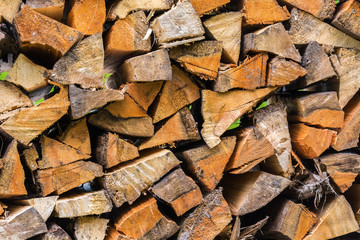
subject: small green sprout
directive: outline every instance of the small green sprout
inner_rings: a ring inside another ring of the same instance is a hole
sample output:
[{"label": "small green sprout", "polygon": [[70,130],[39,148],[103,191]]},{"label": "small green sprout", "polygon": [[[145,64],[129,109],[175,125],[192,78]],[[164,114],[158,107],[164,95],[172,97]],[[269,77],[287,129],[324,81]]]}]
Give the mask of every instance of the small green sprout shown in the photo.
[{"label": "small green sprout", "polygon": [[233,122],[227,130],[231,130],[236,128],[240,126],[241,121],[241,117],[239,118]]},{"label": "small green sprout", "polygon": [[268,101],[264,101],[258,108],[255,109],[257,110],[263,108],[269,105]]},{"label": "small green sprout", "polygon": [[5,80],[5,79],[9,72],[4,72],[0,73],[0,80]]}]

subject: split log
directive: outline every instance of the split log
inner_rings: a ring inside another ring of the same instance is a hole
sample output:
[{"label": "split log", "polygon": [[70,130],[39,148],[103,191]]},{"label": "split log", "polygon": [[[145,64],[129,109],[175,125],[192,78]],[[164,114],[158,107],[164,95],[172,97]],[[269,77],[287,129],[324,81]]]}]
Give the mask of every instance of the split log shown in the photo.
[{"label": "split log", "polygon": [[273,104],[263,108],[255,111],[254,120],[254,124],[258,129],[272,145],[275,150],[275,156],[273,156],[268,159],[266,168],[273,174],[279,174],[285,177],[289,177],[294,171],[292,164],[291,157],[291,142],[287,119],[286,107],[282,104]]},{"label": "split log", "polygon": [[340,195],[334,199],[326,202],[324,207],[321,208],[321,212],[319,216],[319,220],[316,224],[305,237],[304,240],[324,240],[333,238],[344,235],[348,233],[353,232],[359,230],[359,226],[356,221],[350,205],[346,200],[344,196]]},{"label": "split log", "polygon": [[359,141],[360,129],[360,95],[356,94],[347,104],[344,109],[345,115],[344,124],[339,131],[337,135],[336,143],[331,146],[336,150],[340,151],[351,148],[357,147]]},{"label": "split log", "polygon": [[236,141],[235,137],[224,137],[218,145],[211,149],[205,144],[197,147],[194,147],[188,150],[182,151],[179,155],[185,162],[187,167],[195,178],[203,188],[207,191],[212,191],[217,185],[220,181],[222,177],[224,169],[230,158],[234,150]]},{"label": "split log", "polygon": [[0,237],[3,239],[28,239],[36,235],[48,232],[47,227],[44,221],[39,213],[33,207],[29,206],[15,206],[17,207],[12,207],[8,209],[10,213],[7,218],[0,219],[0,227],[1,225]]},{"label": "split log", "polygon": [[200,17],[204,15],[205,14],[209,13],[214,10],[230,2],[230,0],[206,0],[208,1],[200,0],[190,0],[194,8]]},{"label": "split log", "polygon": [[279,87],[284,86],[288,84],[292,81],[304,76],[307,74],[307,70],[302,67],[298,64],[292,61],[288,61],[283,58],[279,57],[276,57],[271,60],[268,66],[268,73],[266,83],[267,86],[275,86]]},{"label": "split log", "polygon": [[292,147],[293,145],[294,150],[301,158],[310,159],[320,156],[325,150],[329,148],[334,139],[336,135],[336,132],[328,129],[321,129],[308,126],[302,123],[296,124],[290,124],[289,127],[291,139]]},{"label": "split log", "polygon": [[241,216],[250,213],[259,209],[269,203],[273,199],[281,193],[291,182],[291,181],[287,179],[280,176],[274,175],[264,172],[248,172],[243,174],[237,175],[227,175],[223,180],[224,192],[224,196],[230,207],[232,214]]},{"label": "split log", "polygon": [[96,159],[98,163],[104,166],[104,168],[110,168],[119,164],[135,158],[139,156],[138,148],[126,141],[122,139],[116,134],[108,132],[99,136],[97,142],[97,146],[95,152]]},{"label": "split log", "polygon": [[0,84],[0,113],[2,113],[20,108],[33,106],[33,105],[31,101],[26,94],[25,94],[18,88],[12,84],[5,81],[1,81]]},{"label": "split log", "polygon": [[25,6],[14,19],[14,23],[19,36],[20,46],[24,53],[38,52],[37,56],[41,55],[38,53],[44,54],[43,57],[48,63],[50,59],[58,60],[63,55],[80,39],[81,35],[79,31],[60,23],[33,10],[29,7]]},{"label": "split log", "polygon": [[257,26],[262,25],[273,24],[278,22],[282,22],[290,18],[290,14],[287,9],[286,6],[282,7],[278,4],[276,0],[256,0],[258,1],[250,0],[245,0],[241,2],[240,6],[244,14],[244,26]]},{"label": "split log", "polygon": [[360,184],[356,184],[354,183],[347,191],[345,194],[346,198],[349,202],[352,208],[354,213],[355,213],[355,217],[359,225],[360,223]]},{"label": "split log", "polygon": [[105,239],[103,240],[133,240],[132,238],[128,237],[117,231],[114,227],[110,226],[108,226]]},{"label": "split log", "polygon": [[358,22],[358,20],[360,17],[360,3],[357,1],[352,0],[345,2],[340,5],[338,10],[331,24],[345,33],[359,40],[360,40],[360,26]]},{"label": "split log", "polygon": [[37,240],[72,240],[72,239],[64,229],[63,229],[55,223],[51,223],[48,227],[48,232],[45,234],[38,236]]},{"label": "split log", "polygon": [[232,219],[230,210],[228,205],[224,198],[223,198],[221,189],[214,190],[206,196],[202,204],[194,210],[184,222],[178,236],[178,239],[191,239],[198,240],[202,239],[204,240],[213,239],[230,223]]},{"label": "split log", "polygon": [[212,148],[219,144],[221,135],[223,134],[234,121],[244,114],[265,97],[275,90],[274,88],[266,88],[264,89],[259,89],[254,91],[242,90],[234,90],[223,93],[219,93],[208,90],[202,90],[202,105],[201,109],[204,122],[202,127],[201,134],[204,140],[209,147]]},{"label": "split log", "polygon": [[342,192],[344,192],[350,187],[360,171],[360,155],[352,153],[347,153],[341,152],[343,153],[336,153],[323,156],[320,157],[321,163],[325,165],[328,173],[332,178]]},{"label": "split log", "polygon": [[22,165],[20,160],[20,156],[17,149],[17,143],[14,139],[8,147],[6,151],[2,160],[3,167],[1,168],[0,175],[0,198],[10,198],[18,196],[27,195],[27,191],[25,187],[25,173]]},{"label": "split log", "polygon": [[143,235],[144,236],[139,239],[144,240],[163,239],[168,239],[172,236],[177,232],[180,230],[179,226],[173,221],[164,216],[163,216],[159,222],[148,232]]},{"label": "split log", "polygon": [[163,83],[163,81],[154,81],[156,82],[138,83],[128,83],[125,85],[127,88],[126,92],[141,108],[145,111],[147,111],[149,107],[152,103],[160,91],[162,87]]},{"label": "split log", "polygon": [[174,114],[182,108],[192,103],[200,98],[200,94],[199,89],[184,72],[177,67],[173,65],[172,68],[172,81],[165,81],[165,82],[157,100],[155,100],[154,107],[152,111],[153,123],[156,123]]},{"label": "split log", "polygon": [[3,18],[4,19],[10,23],[12,23],[15,16],[18,12],[21,4],[23,2],[20,0],[5,0],[0,2],[0,22],[3,22]]},{"label": "split log", "polygon": [[108,226],[109,219],[101,218],[94,216],[90,216],[88,217],[81,217],[76,219],[74,225],[74,233],[75,239],[80,240],[95,240],[104,239],[106,234],[106,230]]},{"label": "split log", "polygon": [[[223,42],[223,59],[228,62],[232,63],[237,64],[239,60],[241,39],[241,34],[242,12],[229,12],[227,13],[223,13],[212,17],[205,21],[204,20],[204,25],[208,35],[212,38],[219,41]],[[231,28],[228,27],[231,26]]]},{"label": "split log", "polygon": [[101,34],[103,30],[103,25],[106,19],[106,11],[105,0],[86,0],[88,1],[73,0],[72,2],[73,4],[67,18],[67,25],[79,31],[84,35],[91,35],[99,33]]},{"label": "split log", "polygon": [[75,86],[76,85],[70,85],[69,88],[70,112],[72,119],[78,119],[84,116],[90,112],[90,111],[103,106],[110,102],[115,101],[119,101],[125,99],[122,91],[110,89],[106,89],[95,91],[89,90],[85,90]]},{"label": "split log", "polygon": [[175,7],[173,7],[169,10],[160,16],[155,18],[151,23],[151,28],[152,28],[158,43],[162,47],[166,48],[175,46],[187,43],[204,39],[203,35],[205,32],[200,18],[189,0],[184,0],[177,3]]},{"label": "split log", "polygon": [[283,3],[292,6],[290,7],[295,7],[304,11],[305,11],[322,20],[327,19],[331,19],[336,9],[336,5],[334,1],[330,0],[281,0],[279,1]]},{"label": "split log", "polygon": [[164,80],[172,80],[172,75],[171,64],[169,56],[167,50],[161,49],[139,56],[131,58],[125,61],[120,67],[119,71],[123,80],[129,82],[144,82]]},{"label": "split log", "polygon": [[32,144],[31,146],[23,151],[23,154],[26,166],[32,171],[34,171],[38,169],[38,166],[37,161],[40,157],[38,151],[37,153],[36,147]]},{"label": "split log", "polygon": [[200,42],[196,42],[189,45],[185,45],[173,48],[170,49],[169,55],[171,59],[176,61],[180,63],[182,67],[184,67],[186,71],[190,72],[198,76],[203,79],[208,80],[212,80],[216,79],[220,63],[222,51],[223,43],[219,41],[202,41]]},{"label": "split log", "polygon": [[54,209],[55,205],[56,202],[59,197],[60,196],[49,196],[51,197],[35,198],[19,200],[15,200],[13,203],[17,205],[30,206],[34,207],[38,212],[42,218],[45,222],[48,220]]},{"label": "split log", "polygon": [[68,96],[68,92],[66,88],[62,88],[59,93],[36,106],[31,107],[20,112],[10,118],[0,125],[0,129],[21,143],[25,145],[29,144],[30,142],[57,121],[64,115],[66,114],[69,106]]},{"label": "split log", "polygon": [[198,206],[203,200],[201,191],[198,185],[190,177],[186,176],[182,169],[176,169],[169,174],[162,178],[159,182],[152,186],[150,190],[155,196],[159,198],[171,206],[177,216],[181,216],[182,215],[194,207]]},{"label": "split log", "polygon": [[255,166],[266,159],[274,155],[275,153],[274,147],[272,145],[268,140],[257,128],[252,126],[244,129],[238,132],[236,136],[237,138],[235,148],[225,169],[226,171],[230,171],[231,173],[236,174],[244,173],[248,171]]},{"label": "split log", "polygon": [[12,68],[9,72],[10,73],[6,76],[6,80],[15,84],[23,88],[28,92],[34,91],[35,90],[46,86],[47,84],[46,80],[47,76],[47,69],[41,66],[34,63],[24,55],[20,54],[16,60]]},{"label": "split log", "polygon": [[244,34],[244,52],[246,53],[250,51],[264,51],[272,53],[282,57],[291,59],[297,62],[301,62],[301,57],[298,51],[291,40],[289,35],[282,24],[283,23],[278,23],[266,27],[256,31],[252,33]]},{"label": "split log", "polygon": [[225,92],[231,89],[236,88],[240,88],[252,90],[258,88],[266,86],[266,69],[268,57],[267,53],[260,53],[253,57],[245,60],[241,65],[234,67],[230,67],[219,71],[218,76],[213,86],[213,90],[219,92]]},{"label": "split log", "polygon": [[42,196],[46,196],[53,192],[58,195],[81,185],[82,184],[92,180],[96,177],[102,177],[103,173],[101,165],[88,161],[89,162],[82,161],[78,161],[73,163],[62,166],[55,168],[46,169],[42,170],[37,170],[35,173],[36,180],[41,190]]},{"label": "split log", "polygon": [[142,155],[136,160],[120,165],[116,168],[106,173],[100,180],[103,187],[109,194],[116,207],[120,207],[123,203],[127,202],[131,204],[138,198],[140,197],[141,192],[151,186],[169,171],[180,163],[179,161],[171,151],[163,149],[162,150],[152,151],[146,153]]},{"label": "split log", "polygon": [[60,22],[62,21],[65,3],[65,1],[63,0],[51,0],[47,1],[37,0],[27,0],[26,3],[27,6],[40,13],[57,21]]},{"label": "split log", "polygon": [[200,135],[198,131],[197,125],[191,113],[187,107],[184,107],[174,115],[166,121],[162,127],[154,134],[154,136],[146,140],[139,145],[139,150],[150,148],[157,146],[160,146],[164,144],[174,144],[174,142],[188,140],[199,140],[201,139]]},{"label": "split log", "polygon": [[289,33],[291,39],[294,44],[307,44],[311,42],[311,41],[315,41],[320,44],[324,44],[331,45],[337,47],[351,48],[360,49],[360,41],[356,40],[342,32],[338,30],[332,26],[305,12],[304,11],[293,8],[291,12],[291,20],[290,18],[291,27]]},{"label": "split log", "polygon": [[79,42],[67,53],[60,59],[55,64],[51,73],[50,78],[55,81],[61,84],[67,85],[74,84],[79,84],[83,88],[103,88],[104,86],[103,74],[104,62],[104,55],[103,42],[101,34],[95,34],[84,39]]}]

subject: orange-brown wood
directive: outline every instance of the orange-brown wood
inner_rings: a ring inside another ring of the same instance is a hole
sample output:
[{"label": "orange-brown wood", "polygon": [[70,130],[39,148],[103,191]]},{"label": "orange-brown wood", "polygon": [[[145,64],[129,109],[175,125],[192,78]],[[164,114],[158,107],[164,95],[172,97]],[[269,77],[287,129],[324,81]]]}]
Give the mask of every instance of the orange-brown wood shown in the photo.
[{"label": "orange-brown wood", "polygon": [[360,16],[360,3],[357,1],[352,0],[344,2],[339,6],[339,7],[337,12],[333,19],[332,24],[333,25],[347,34],[357,39],[360,39],[360,25],[358,21],[358,20]]},{"label": "orange-brown wood", "polygon": [[336,8],[335,2],[331,0],[279,0],[279,2],[284,3],[291,6],[291,7],[295,7],[302,10],[307,12],[322,20],[332,18]]},{"label": "orange-brown wood", "polygon": [[147,111],[149,107],[152,103],[159,92],[160,91],[163,84],[163,81],[154,81],[156,82],[140,83],[128,83],[122,87],[127,87],[126,93],[145,111]]},{"label": "orange-brown wood", "polygon": [[23,154],[26,166],[32,171],[34,171],[38,169],[38,166],[37,161],[40,157],[39,158],[39,154],[34,145],[31,145],[31,146],[23,151]]},{"label": "orange-brown wood", "polygon": [[192,4],[199,16],[201,16],[212,11],[230,2],[230,0],[190,0]]},{"label": "orange-brown wood", "polygon": [[10,83],[6,81],[1,81],[0,84],[0,95],[2,96],[0,99],[0,113],[6,113],[6,112],[15,110],[19,108],[27,107],[31,107],[33,105],[29,97],[25,94],[17,87]]},{"label": "orange-brown wood", "polygon": [[104,240],[132,240],[131,238],[126,236],[119,232],[113,227],[112,226],[108,226],[107,233],[106,231],[106,236]]},{"label": "orange-brown wood", "polygon": [[61,22],[63,16],[65,1],[63,0],[50,0],[46,1],[40,0],[28,0],[27,2],[26,0],[26,5],[30,7],[36,11],[44,15],[60,22]]},{"label": "orange-brown wood", "polygon": [[20,0],[5,0],[0,2],[0,22],[4,22],[4,19],[10,23],[12,23],[15,16],[18,12],[21,4],[23,2]]}]

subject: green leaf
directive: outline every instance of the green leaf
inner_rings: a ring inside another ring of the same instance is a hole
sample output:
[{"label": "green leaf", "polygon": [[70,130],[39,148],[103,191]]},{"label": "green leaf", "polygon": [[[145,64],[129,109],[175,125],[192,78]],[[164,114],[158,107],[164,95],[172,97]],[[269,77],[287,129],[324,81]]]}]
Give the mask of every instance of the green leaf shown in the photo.
[{"label": "green leaf", "polygon": [[340,1],[341,0],[335,0],[335,4],[338,4]]},{"label": "green leaf", "polygon": [[34,102],[34,105],[38,105],[46,100],[43,98],[40,99]]},{"label": "green leaf", "polygon": [[241,121],[241,117],[239,118],[233,122],[229,128],[226,130],[231,130],[236,128],[240,126]]},{"label": "green leaf", "polygon": [[189,105],[188,109],[189,108],[190,111],[192,109],[192,105]]},{"label": "green leaf", "polygon": [[264,101],[258,108],[255,109],[257,110],[263,108],[269,105],[268,101]]},{"label": "green leaf", "polygon": [[54,84],[49,92],[50,93],[54,92],[55,86]]},{"label": "green leaf", "polygon": [[4,72],[0,73],[0,80],[5,80],[5,79],[9,72]]},{"label": "green leaf", "polygon": [[305,91],[305,89],[299,89],[296,91]]},{"label": "green leaf", "polygon": [[107,82],[107,79],[113,74],[107,73],[105,73],[104,76],[104,84],[108,83]]}]

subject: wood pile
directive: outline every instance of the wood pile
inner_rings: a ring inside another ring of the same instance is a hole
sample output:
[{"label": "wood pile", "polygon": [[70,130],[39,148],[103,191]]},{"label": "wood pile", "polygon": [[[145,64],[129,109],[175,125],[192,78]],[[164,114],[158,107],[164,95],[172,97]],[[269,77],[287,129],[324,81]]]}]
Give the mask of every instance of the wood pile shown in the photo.
[{"label": "wood pile", "polygon": [[0,182],[0,239],[67,240],[189,239],[200,240],[290,239],[295,240],[360,239],[360,144],[360,2],[356,0],[341,1],[329,0],[107,0],[1,0],[0,5]]}]

